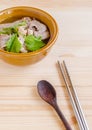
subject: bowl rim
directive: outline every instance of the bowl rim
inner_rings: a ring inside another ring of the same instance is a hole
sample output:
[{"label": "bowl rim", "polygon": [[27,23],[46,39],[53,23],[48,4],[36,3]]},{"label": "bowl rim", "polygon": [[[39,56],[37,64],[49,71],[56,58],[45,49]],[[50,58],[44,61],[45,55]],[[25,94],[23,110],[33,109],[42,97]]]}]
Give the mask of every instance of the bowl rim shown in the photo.
[{"label": "bowl rim", "polygon": [[17,7],[12,7],[5,9],[1,11],[0,10],[0,14],[7,12],[11,10],[20,9],[29,9],[36,10],[40,12],[44,13],[49,16],[52,20],[54,24],[54,28],[56,29],[54,32],[54,34],[52,38],[50,38],[52,39],[48,41],[47,43],[48,44],[38,50],[32,52],[24,53],[18,53],[10,52],[0,49],[0,52],[11,55],[16,56],[23,56],[36,55],[43,52],[44,51],[48,50],[54,43],[56,40],[58,36],[58,26],[55,19],[47,12],[39,8],[28,6],[15,6]]}]

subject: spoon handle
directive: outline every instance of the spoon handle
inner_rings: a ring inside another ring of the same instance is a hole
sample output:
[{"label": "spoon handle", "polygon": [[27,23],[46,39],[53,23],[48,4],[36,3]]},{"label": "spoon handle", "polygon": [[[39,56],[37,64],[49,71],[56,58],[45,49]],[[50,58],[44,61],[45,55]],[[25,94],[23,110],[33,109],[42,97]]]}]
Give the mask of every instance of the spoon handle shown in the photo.
[{"label": "spoon handle", "polygon": [[66,130],[72,130],[71,126],[70,126],[65,117],[59,108],[56,102],[55,101],[53,106],[56,111],[58,114],[60,118],[64,124],[66,128]]}]

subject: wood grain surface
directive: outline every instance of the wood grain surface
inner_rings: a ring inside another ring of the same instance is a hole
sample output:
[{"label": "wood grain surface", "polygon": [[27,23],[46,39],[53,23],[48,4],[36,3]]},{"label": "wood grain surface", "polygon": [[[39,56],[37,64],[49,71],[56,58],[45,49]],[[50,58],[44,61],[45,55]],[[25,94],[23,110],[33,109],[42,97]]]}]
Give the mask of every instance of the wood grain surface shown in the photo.
[{"label": "wood grain surface", "polygon": [[59,35],[57,40],[55,44],[49,54],[41,61],[35,64],[27,66],[22,67],[10,65],[6,63],[0,59],[0,130],[40,130],[46,129],[53,130],[65,130],[63,123],[60,120],[58,116],[51,106],[44,102],[39,96],[37,90],[37,82],[42,79],[47,80],[54,85],[57,93],[57,100],[60,108],[66,117],[71,126],[73,130],[79,130],[77,122],[71,105],[67,91],[65,87],[62,79],[59,72],[57,64],[58,58],[60,61],[65,60],[74,86],[76,88],[79,99],[84,113],[90,130],[92,129],[92,1],[88,0],[67,0],[63,1],[59,0],[48,0],[50,1],[42,0],[33,0],[35,1],[29,0],[17,0],[13,1],[9,0],[0,0],[0,10],[10,7],[14,6],[23,5],[37,7],[46,11],[52,15],[56,20],[58,24],[59,30]]}]

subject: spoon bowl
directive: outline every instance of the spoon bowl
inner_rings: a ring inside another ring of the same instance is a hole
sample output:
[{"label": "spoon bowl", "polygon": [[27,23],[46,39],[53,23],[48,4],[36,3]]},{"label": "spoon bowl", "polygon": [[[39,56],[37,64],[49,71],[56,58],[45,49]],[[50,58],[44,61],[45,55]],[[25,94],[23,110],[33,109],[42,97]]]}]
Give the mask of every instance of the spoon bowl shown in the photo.
[{"label": "spoon bowl", "polygon": [[45,80],[42,80],[38,82],[37,86],[38,92],[41,98],[52,106],[56,111],[63,123],[66,129],[67,130],[72,130],[70,126],[65,117],[59,108],[57,103],[56,96],[56,92],[54,88],[49,82]]},{"label": "spoon bowl", "polygon": [[53,105],[53,100],[56,100],[56,92],[52,85],[48,82],[44,80],[40,81],[39,81],[37,85],[38,89],[38,92],[42,99],[44,100],[51,105]]}]

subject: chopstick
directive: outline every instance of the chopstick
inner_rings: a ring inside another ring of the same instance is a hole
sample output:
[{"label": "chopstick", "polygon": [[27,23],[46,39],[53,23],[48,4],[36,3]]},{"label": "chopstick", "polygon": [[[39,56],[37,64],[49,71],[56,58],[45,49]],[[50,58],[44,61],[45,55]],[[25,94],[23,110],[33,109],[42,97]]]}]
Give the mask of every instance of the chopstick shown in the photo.
[{"label": "chopstick", "polygon": [[65,62],[64,60],[61,64],[58,60],[58,65],[61,73],[66,86],[70,99],[74,112],[79,126],[80,130],[89,130],[88,126],[83,113],[79,100],[75,89],[70,78],[67,67],[65,63]]}]

